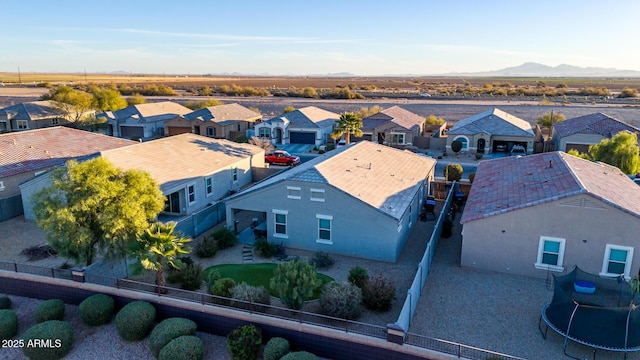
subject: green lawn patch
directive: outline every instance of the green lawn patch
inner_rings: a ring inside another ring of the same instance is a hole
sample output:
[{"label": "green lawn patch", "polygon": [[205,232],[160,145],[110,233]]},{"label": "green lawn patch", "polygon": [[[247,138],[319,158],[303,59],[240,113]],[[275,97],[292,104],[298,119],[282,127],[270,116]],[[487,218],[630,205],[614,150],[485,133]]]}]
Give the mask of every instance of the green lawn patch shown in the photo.
[{"label": "green lawn patch", "polygon": [[[277,264],[271,263],[260,263],[258,264],[227,264],[212,266],[204,270],[203,278],[207,279],[210,272],[216,270],[219,272],[222,278],[231,278],[238,284],[244,282],[253,286],[264,286],[272,296],[278,297],[279,296],[270,286],[270,281],[277,266]],[[319,273],[317,276],[321,281],[321,285],[314,291],[313,299],[319,298],[322,285],[329,282],[334,281],[334,279],[328,276]]]}]

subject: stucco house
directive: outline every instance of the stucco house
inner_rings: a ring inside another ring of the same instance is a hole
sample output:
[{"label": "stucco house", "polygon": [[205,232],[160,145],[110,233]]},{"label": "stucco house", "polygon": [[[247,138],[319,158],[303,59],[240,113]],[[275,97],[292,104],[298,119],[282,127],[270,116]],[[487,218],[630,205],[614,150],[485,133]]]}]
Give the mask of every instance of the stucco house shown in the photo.
[{"label": "stucco house", "polygon": [[241,210],[254,212],[271,243],[281,244],[286,247],[325,252],[390,262],[396,261],[416,221],[429,191],[429,185],[433,178],[435,160],[397,149],[365,141],[342,147],[278,174],[226,199],[227,225],[233,227],[234,215]]},{"label": "stucco house", "polygon": [[599,144],[602,140],[611,138],[621,131],[628,131],[640,135],[640,129],[605,114],[601,113],[596,113],[577,117],[553,124],[554,129],[553,136],[554,149],[567,152],[571,149],[587,154],[589,145]]},{"label": "stucco house", "polygon": [[143,139],[147,139],[155,137],[164,136],[165,132],[164,123],[170,120],[186,114],[192,112],[192,110],[175,102],[167,101],[160,102],[134,105],[119,110],[103,112],[95,116],[99,118],[105,118],[109,127],[108,132],[116,137]]},{"label": "stucco house", "polygon": [[59,166],[72,159],[80,159],[95,156],[101,151],[130,145],[136,143],[131,141],[66,127],[57,126],[47,128],[0,134],[0,221],[23,214],[23,203],[19,185],[44,173],[54,167]]},{"label": "stucco house", "polygon": [[463,238],[462,243],[461,266],[542,278],[553,272],[568,272],[576,265],[585,271],[611,277],[623,274],[626,278],[637,275],[640,268],[640,251],[636,252],[640,230],[640,187],[617,168],[603,163],[591,162],[558,151],[527,156],[502,158],[480,162],[461,218]]},{"label": "stucco house", "polygon": [[335,121],[339,120],[341,115],[312,106],[310,106],[279,115],[256,125],[255,130],[256,134],[261,137],[270,139],[275,145],[286,144],[310,144],[318,146],[326,143],[333,129]]},{"label": "stucco house", "polygon": [[217,138],[225,138],[229,140],[235,140],[238,136],[246,134],[246,130],[253,129],[255,123],[261,119],[262,115],[237,103],[228,104],[203,108],[169,120],[164,124],[165,134],[170,136],[185,133],[192,133],[205,136]]},{"label": "stucco house", "polygon": [[373,141],[382,144],[396,146],[413,145],[415,137],[420,136],[424,130],[425,122],[425,118],[402,108],[398,106],[393,106],[375,114],[362,119],[363,126],[362,130],[365,139]]},{"label": "stucco house", "polygon": [[17,131],[44,128],[53,126],[66,125],[70,123],[66,116],[65,111],[60,108],[55,101],[48,100],[44,101],[40,101],[26,102],[13,105],[0,109],[0,133],[8,131]]},{"label": "stucco house", "polygon": [[515,144],[525,148],[527,154],[533,153],[534,141],[541,135],[538,126],[533,127],[529,122],[495,108],[486,111],[458,121],[447,133],[446,151],[451,153],[451,143],[458,139],[463,145],[462,151],[467,151],[480,153],[505,152],[510,152]]},{"label": "stucco house", "polygon": [[[264,167],[264,150],[248,144],[242,144],[220,139],[214,139],[193,134],[183,134],[140,143],[135,141],[130,146],[102,151],[98,154],[123,170],[136,169],[148,172],[158,183],[163,194],[166,198],[164,215],[179,217],[190,215],[229,194],[249,184],[252,180],[252,167]],[[22,187],[23,196],[27,197],[49,183],[39,181]],[[32,217],[32,209],[25,208],[25,218]]]}]

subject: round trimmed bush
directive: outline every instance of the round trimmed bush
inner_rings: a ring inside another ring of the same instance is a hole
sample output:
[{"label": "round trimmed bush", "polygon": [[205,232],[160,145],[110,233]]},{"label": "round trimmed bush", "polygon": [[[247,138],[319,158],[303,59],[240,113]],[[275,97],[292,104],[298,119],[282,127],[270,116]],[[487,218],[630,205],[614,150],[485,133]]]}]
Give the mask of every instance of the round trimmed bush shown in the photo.
[{"label": "round trimmed bush", "polygon": [[83,321],[86,325],[93,326],[97,326],[110,323],[115,310],[115,301],[111,296],[104,294],[96,294],[87,298],[80,303],[79,308],[80,314]]},{"label": "round trimmed bush", "polygon": [[269,340],[266,345],[264,349],[263,356],[264,360],[278,360],[290,352],[290,345],[288,341],[284,338],[280,337],[274,337]]},{"label": "round trimmed bush", "polygon": [[288,354],[281,358],[281,360],[318,360],[317,356],[309,352],[303,351],[299,351],[297,352],[292,352]]},{"label": "round trimmed bush", "polygon": [[361,311],[362,293],[361,289],[349,282],[337,282],[333,281],[323,286],[319,301],[323,314],[333,317],[348,319],[354,319],[358,317]]},{"label": "round trimmed bush", "polygon": [[156,311],[154,306],[148,302],[144,301],[134,301],[124,306],[117,314],[115,319],[118,332],[123,339],[129,341],[138,341],[144,339],[150,331],[156,316]]},{"label": "round trimmed bush", "polygon": [[17,334],[18,326],[18,318],[14,310],[8,309],[0,309],[0,340],[5,340],[13,338]]},{"label": "round trimmed bush", "polygon": [[[25,345],[22,349],[23,353],[31,360],[51,360],[63,358],[71,349],[73,345],[73,327],[67,322],[56,320],[49,320],[38,324],[28,329],[24,334],[23,338]],[[37,341],[41,344],[46,344],[47,346],[40,345],[38,346],[28,346],[29,343],[33,344]]]},{"label": "round trimmed bush", "polygon": [[261,330],[254,325],[250,324],[242,326],[231,331],[227,337],[227,345],[233,360],[256,360],[258,355],[262,341]]},{"label": "round trimmed bush", "polygon": [[370,279],[369,279],[362,290],[363,304],[370,310],[383,312],[390,309],[395,298],[395,284],[388,278],[382,275],[378,275]]},{"label": "round trimmed bush", "polygon": [[151,332],[149,340],[149,344],[152,354],[157,358],[164,346],[176,338],[187,335],[195,335],[197,327],[196,323],[189,319],[176,317],[166,319],[159,323]]},{"label": "round trimmed bush", "polygon": [[159,354],[158,360],[202,360],[204,357],[204,346],[202,340],[196,336],[190,335],[184,335],[172,340],[166,345],[162,349]]},{"label": "round trimmed bush", "polygon": [[11,309],[11,305],[12,305],[10,298],[9,298],[6,296],[1,296],[0,299],[0,309]]},{"label": "round trimmed bush", "polygon": [[34,316],[37,323],[40,323],[51,320],[63,320],[65,311],[65,305],[63,301],[59,299],[50,299],[52,300],[47,300],[38,305],[34,313]]}]

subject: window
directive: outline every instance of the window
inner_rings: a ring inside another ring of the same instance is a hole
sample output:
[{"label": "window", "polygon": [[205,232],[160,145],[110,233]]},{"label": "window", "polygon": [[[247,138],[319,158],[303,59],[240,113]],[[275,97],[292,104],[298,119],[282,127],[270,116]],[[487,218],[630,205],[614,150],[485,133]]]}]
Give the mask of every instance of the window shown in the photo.
[{"label": "window", "polygon": [[325,200],[325,190],[323,189],[317,189],[311,188],[310,191],[311,194],[310,199],[311,201],[324,202]]},{"label": "window", "polygon": [[0,191],[6,190],[5,189],[5,187],[2,181],[0,181]]},{"label": "window", "polygon": [[392,133],[391,135],[393,144],[404,144],[405,140],[405,134],[403,133]]},{"label": "window", "polygon": [[540,237],[540,239],[537,260],[534,266],[539,269],[557,271],[563,271],[563,261],[565,245],[566,240],[561,238],[545,237]]},{"label": "window", "polygon": [[54,125],[59,125],[59,119],[57,118],[53,118],[51,122],[53,126]]},{"label": "window", "polygon": [[632,262],[634,248],[630,247],[607,244],[606,247],[601,276],[615,276],[624,275],[626,279],[630,278],[631,260]]},{"label": "window", "polygon": [[332,244],[331,235],[331,225],[333,217],[326,215],[316,215],[318,222],[318,237],[316,241],[319,243],[328,244]]},{"label": "window", "polygon": [[302,191],[300,187],[287,186],[287,198],[292,199],[301,199]]},{"label": "window", "polygon": [[215,137],[216,135],[216,128],[214,127],[207,127],[206,130],[206,135],[210,137]]},{"label": "window", "polygon": [[263,127],[259,129],[259,137],[264,138],[269,138],[270,136],[270,129],[268,128]]},{"label": "window", "polygon": [[288,211],[282,210],[272,210],[274,217],[274,228],[275,230],[274,237],[288,238],[287,233],[287,219]]},{"label": "window", "polygon": [[237,182],[238,180],[238,173],[237,168],[233,168],[232,170],[233,182]]},{"label": "window", "polygon": [[205,183],[205,188],[206,194],[208,197],[212,195],[213,193],[213,179],[212,177],[208,177],[204,179]]},{"label": "window", "polygon": [[454,141],[459,141],[462,145],[462,150],[467,150],[469,142],[467,138],[463,136],[459,136],[454,139]]},{"label": "window", "polygon": [[195,185],[192,184],[187,186],[187,195],[189,204],[191,204],[195,202]]},{"label": "window", "polygon": [[28,124],[27,120],[18,120],[16,121],[17,127],[20,130],[28,129]]},{"label": "window", "polygon": [[238,123],[237,126],[237,131],[240,132],[241,130],[241,124]]},{"label": "window", "polygon": [[166,197],[165,202],[165,207],[164,211],[170,213],[175,213],[179,214],[180,212],[180,200],[179,202],[180,197],[179,192],[175,192]]}]

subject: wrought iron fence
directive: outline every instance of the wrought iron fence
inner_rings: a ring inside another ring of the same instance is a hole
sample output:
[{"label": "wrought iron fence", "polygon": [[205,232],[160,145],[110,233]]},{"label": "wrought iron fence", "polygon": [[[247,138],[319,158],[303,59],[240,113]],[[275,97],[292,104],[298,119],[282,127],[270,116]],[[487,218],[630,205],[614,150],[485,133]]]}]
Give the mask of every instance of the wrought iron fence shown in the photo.
[{"label": "wrought iron fence", "polygon": [[432,338],[411,333],[406,333],[405,344],[409,344],[415,346],[428,349],[439,352],[457,356],[459,358],[463,358],[477,360],[484,360],[488,359],[497,360],[526,360],[522,358],[487,350],[444,340]]}]

